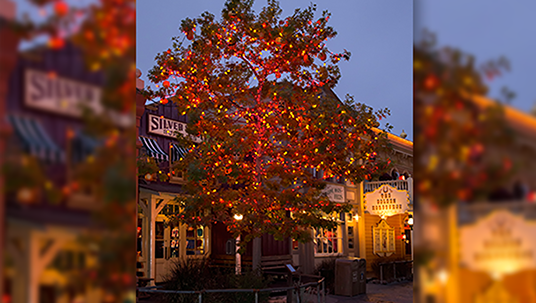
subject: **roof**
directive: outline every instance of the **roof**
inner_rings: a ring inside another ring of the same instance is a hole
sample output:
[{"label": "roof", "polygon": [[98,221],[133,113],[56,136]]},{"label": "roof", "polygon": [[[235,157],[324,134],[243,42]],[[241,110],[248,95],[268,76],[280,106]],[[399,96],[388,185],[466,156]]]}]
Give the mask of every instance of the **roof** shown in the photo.
[{"label": "roof", "polygon": [[[536,137],[536,117],[529,114],[516,109],[510,106],[503,106],[505,117],[510,126],[514,128],[516,131],[532,137]],[[503,105],[498,102],[494,100],[481,96],[475,96],[470,97],[480,108],[487,108],[496,105]]]}]

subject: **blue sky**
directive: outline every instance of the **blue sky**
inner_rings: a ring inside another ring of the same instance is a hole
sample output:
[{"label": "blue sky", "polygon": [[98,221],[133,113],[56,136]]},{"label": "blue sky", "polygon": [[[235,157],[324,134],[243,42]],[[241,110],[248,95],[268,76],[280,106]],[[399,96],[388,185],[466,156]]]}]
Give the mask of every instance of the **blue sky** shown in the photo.
[{"label": "blue sky", "polygon": [[536,9],[536,2],[529,0],[519,0],[513,1],[497,0],[493,1],[485,0],[451,0],[447,1],[427,0],[415,0],[415,22],[416,38],[419,30],[425,27],[437,35],[439,45],[459,48],[465,52],[475,55],[477,62],[483,62],[504,56],[510,61],[511,71],[488,83],[491,89],[488,97],[496,98],[500,96],[501,87],[506,86],[518,95],[512,101],[512,106],[526,112],[530,110],[535,103],[536,97],[536,86],[533,82],[536,63],[534,56],[536,45],[536,19],[533,14]]},{"label": "blue sky", "polygon": [[[329,23],[339,34],[327,44],[332,52],[342,52],[345,48],[353,54],[349,62],[341,61],[340,65],[342,77],[334,91],[342,99],[348,93],[354,96],[356,101],[367,104],[375,109],[390,108],[391,116],[383,120],[394,126],[392,133],[399,135],[404,130],[408,135],[408,139],[413,140],[413,99],[412,95],[413,21],[413,0],[382,0],[334,1],[320,0],[313,2],[317,4],[317,17],[320,17],[322,10],[328,10],[332,13]],[[143,73],[141,78],[149,82],[145,77],[149,69],[153,67],[155,54],[168,49],[171,45],[171,38],[183,34],[178,30],[181,20],[187,17],[198,17],[203,11],[208,11],[219,17],[225,0],[182,1],[174,0],[137,0],[137,66]],[[292,14],[295,8],[304,8],[311,4],[311,0],[286,0],[280,2],[283,17]],[[256,13],[265,5],[266,1],[257,0],[254,6]]]}]

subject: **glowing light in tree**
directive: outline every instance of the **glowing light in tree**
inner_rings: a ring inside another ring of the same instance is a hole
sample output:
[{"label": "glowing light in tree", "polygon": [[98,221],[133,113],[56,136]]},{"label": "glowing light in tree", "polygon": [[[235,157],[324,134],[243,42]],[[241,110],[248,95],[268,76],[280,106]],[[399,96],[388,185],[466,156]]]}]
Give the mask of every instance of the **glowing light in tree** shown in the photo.
[{"label": "glowing light in tree", "polygon": [[[376,129],[379,118],[384,118],[390,113],[387,109],[375,111],[365,105],[356,103],[350,95],[340,101],[332,91],[341,76],[338,65],[341,59],[349,60],[350,52],[334,53],[327,48],[326,41],[336,36],[335,30],[327,24],[330,14],[326,10],[319,19],[315,19],[316,5],[301,9],[291,16],[281,19],[281,9],[276,1],[272,1],[257,15],[252,10],[252,2],[232,0],[225,2],[220,21],[208,11],[196,18],[187,18],[181,22],[181,35],[173,39],[173,47],[157,55],[154,68],[149,71],[149,79],[158,86],[156,90],[146,88],[144,93],[151,98],[166,99],[173,102],[179,113],[188,116],[187,132],[193,136],[201,138],[203,142],[193,142],[190,138],[178,137],[178,142],[190,150],[183,159],[175,164],[175,168],[185,172],[185,194],[179,197],[185,206],[176,218],[190,225],[210,224],[216,221],[224,223],[234,235],[245,234],[244,242],[268,232],[280,240],[288,236],[301,240],[308,238],[307,230],[310,226],[332,228],[338,224],[331,213],[347,211],[351,206],[332,202],[322,193],[326,180],[313,177],[313,171],[323,171],[325,177],[340,177],[358,183],[389,166],[387,160],[374,156],[385,147],[385,134]],[[237,212],[244,216],[238,224],[232,215]]]}]

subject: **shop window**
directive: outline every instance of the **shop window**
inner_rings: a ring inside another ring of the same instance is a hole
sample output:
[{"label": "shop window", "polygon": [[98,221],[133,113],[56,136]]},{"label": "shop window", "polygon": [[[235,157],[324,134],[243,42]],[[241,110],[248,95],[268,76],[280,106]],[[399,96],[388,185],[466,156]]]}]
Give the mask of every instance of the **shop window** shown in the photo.
[{"label": "shop window", "polygon": [[328,229],[320,228],[314,229],[314,243],[315,255],[319,256],[323,256],[336,255],[342,254],[343,238],[343,232],[345,228],[345,214],[340,212],[339,217],[339,222],[341,225],[337,227],[332,229]]},{"label": "shop window", "polygon": [[373,249],[374,253],[380,256],[384,257],[392,255],[395,251],[395,229],[387,224],[386,220],[382,220],[376,227],[373,227]]},{"label": "shop window", "polygon": [[348,248],[350,249],[354,249],[354,227],[355,226],[351,225],[349,226],[348,227]]},{"label": "shop window", "polygon": [[315,229],[315,236],[314,240],[315,248],[315,255],[336,255],[342,253],[342,232],[340,227],[332,229],[325,229],[321,228]]},{"label": "shop window", "polygon": [[188,227],[186,233],[186,255],[202,255],[206,253],[208,237],[208,229],[202,225],[197,227]]},{"label": "shop window", "polygon": [[179,227],[173,227],[170,231],[170,257],[173,258],[177,258],[179,257],[180,245],[179,236],[180,234]]},{"label": "shop window", "polygon": [[164,222],[156,222],[155,227],[156,227],[155,240],[155,258],[160,258],[160,259],[164,258],[164,247],[165,243],[164,238],[164,230],[165,232]]}]

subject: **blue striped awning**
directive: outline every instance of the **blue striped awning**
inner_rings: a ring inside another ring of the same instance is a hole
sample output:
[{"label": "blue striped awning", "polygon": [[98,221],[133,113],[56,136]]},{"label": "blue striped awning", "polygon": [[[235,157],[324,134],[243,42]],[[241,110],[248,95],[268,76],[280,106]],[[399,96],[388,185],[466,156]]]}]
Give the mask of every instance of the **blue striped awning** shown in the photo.
[{"label": "blue striped awning", "polygon": [[27,117],[11,115],[7,117],[9,122],[12,126],[20,140],[21,140],[25,151],[38,158],[39,159],[50,162],[65,162],[65,154],[52,140],[43,127],[37,120]]},{"label": "blue striped awning", "polygon": [[167,154],[163,151],[155,140],[150,138],[139,136],[140,140],[141,140],[146,151],[147,155],[161,161],[169,161],[169,158]]},{"label": "blue striped awning", "polygon": [[80,130],[78,130],[75,137],[74,142],[74,151],[73,149],[75,161],[81,161],[91,155],[94,155],[97,149],[103,145],[101,140],[99,140],[91,136]]},{"label": "blue striped awning", "polygon": [[171,158],[171,162],[174,162],[178,161],[184,157],[188,151],[184,148],[174,143],[172,143],[171,146],[171,153],[170,151]]}]

